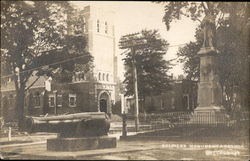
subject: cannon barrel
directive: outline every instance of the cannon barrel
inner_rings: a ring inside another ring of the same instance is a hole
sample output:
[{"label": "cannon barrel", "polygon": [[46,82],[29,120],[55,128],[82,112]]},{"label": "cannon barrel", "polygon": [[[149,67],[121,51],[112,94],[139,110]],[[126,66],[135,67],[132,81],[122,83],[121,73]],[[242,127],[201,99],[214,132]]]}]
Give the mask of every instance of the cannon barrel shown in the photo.
[{"label": "cannon barrel", "polygon": [[29,133],[40,132],[46,132],[59,133],[61,137],[67,137],[88,136],[96,136],[107,135],[108,132],[110,127],[109,117],[103,112],[84,112],[86,113],[82,113],[63,115],[58,116],[42,117],[27,117],[25,120],[25,130],[29,132]]}]

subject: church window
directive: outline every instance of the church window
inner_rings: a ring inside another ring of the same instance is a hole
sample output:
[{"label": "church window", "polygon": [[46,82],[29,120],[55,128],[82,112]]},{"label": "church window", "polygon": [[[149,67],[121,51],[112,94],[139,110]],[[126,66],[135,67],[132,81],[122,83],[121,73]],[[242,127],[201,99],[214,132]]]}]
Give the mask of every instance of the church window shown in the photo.
[{"label": "church window", "polygon": [[98,78],[98,80],[101,80],[101,73],[99,73]]},{"label": "church window", "polygon": [[85,74],[83,73],[78,74],[80,75],[80,81],[86,80],[85,79]]},{"label": "church window", "polygon": [[78,73],[78,81],[81,81],[82,79],[82,74],[80,73]]},{"label": "church window", "polygon": [[97,20],[97,32],[100,32],[100,22],[101,21]]},{"label": "church window", "polygon": [[104,82],[105,78],[105,74],[103,72],[103,77],[102,79]]},{"label": "church window", "polygon": [[87,32],[86,31],[86,21],[84,17],[83,19],[83,33]]},{"label": "church window", "polygon": [[106,77],[106,81],[109,81],[109,74],[107,74]]},{"label": "church window", "polygon": [[108,25],[106,21],[105,23],[105,32],[107,35],[108,31]]}]

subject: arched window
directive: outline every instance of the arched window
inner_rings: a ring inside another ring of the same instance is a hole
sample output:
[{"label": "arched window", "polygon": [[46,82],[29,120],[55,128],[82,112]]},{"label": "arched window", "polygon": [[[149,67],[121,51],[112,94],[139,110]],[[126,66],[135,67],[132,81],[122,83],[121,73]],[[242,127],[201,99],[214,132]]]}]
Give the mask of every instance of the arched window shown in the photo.
[{"label": "arched window", "polygon": [[109,74],[107,74],[106,77],[106,81],[109,81]]},{"label": "arched window", "polygon": [[104,82],[105,78],[105,74],[103,72],[103,79],[102,79]]},{"label": "arched window", "polygon": [[82,73],[79,73],[78,77],[79,75],[79,81],[81,81],[85,80],[85,76],[84,73],[80,72]]},{"label": "arched window", "polygon": [[78,81],[81,81],[81,73],[78,73]]},{"label": "arched window", "polygon": [[100,32],[100,22],[101,21],[97,20],[97,32]]},{"label": "arched window", "polygon": [[101,80],[101,73],[99,73],[98,80]]},{"label": "arched window", "polygon": [[106,21],[105,23],[105,32],[107,35],[108,31],[108,25]]},{"label": "arched window", "polygon": [[86,31],[86,21],[84,17],[83,19],[83,33],[87,32]]},{"label": "arched window", "polygon": [[77,78],[75,73],[72,77],[73,82],[74,82],[78,81],[75,79]]}]

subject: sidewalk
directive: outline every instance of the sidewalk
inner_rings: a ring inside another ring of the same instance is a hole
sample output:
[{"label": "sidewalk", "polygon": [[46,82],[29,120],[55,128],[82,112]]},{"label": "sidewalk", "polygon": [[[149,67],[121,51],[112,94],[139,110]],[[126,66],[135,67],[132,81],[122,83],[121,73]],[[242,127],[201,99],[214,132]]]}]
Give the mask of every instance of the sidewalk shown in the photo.
[{"label": "sidewalk", "polygon": [[[20,159],[54,159],[58,160],[71,159],[103,159],[112,157],[118,159],[129,159],[129,155],[133,159],[138,158],[145,159],[144,155],[148,155],[147,159],[148,158],[155,159],[168,159],[165,157],[171,157],[177,159],[190,158],[191,155],[193,159],[204,159],[213,160],[214,156],[209,156],[213,151],[217,151],[227,153],[228,151],[232,154],[219,155],[217,160],[232,160],[230,159],[236,160],[240,158],[245,160],[249,158],[249,153],[248,148],[241,145],[221,145],[221,147],[209,147],[204,145],[204,143],[193,143],[189,141],[170,141],[164,140],[158,141],[146,140],[144,141],[117,141],[117,148],[105,149],[90,150],[74,152],[59,152],[47,151],[45,143],[25,145],[25,146],[6,147],[2,147],[2,155],[7,159],[11,159],[15,158]],[[224,159],[228,157],[229,159]]]},{"label": "sidewalk", "polygon": [[18,146],[19,144],[21,145],[30,144],[28,143],[44,142],[49,138],[53,138],[57,137],[57,134],[53,133],[38,133],[34,134],[28,134],[16,135],[11,137],[11,141],[8,140],[8,137],[1,137],[0,140],[0,147],[5,147]]},{"label": "sidewalk", "polygon": [[[214,160],[214,155],[218,155],[219,160],[231,160],[232,157],[235,161],[239,158],[245,160],[249,159],[249,147],[245,145],[238,143],[233,144],[233,142],[229,141],[229,138],[220,140],[212,138],[208,140],[191,140],[187,138],[181,138],[183,139],[160,136],[142,136],[134,135],[137,133],[128,133],[128,137],[124,140],[120,140],[121,132],[110,134],[109,135],[117,138],[117,148],[105,149],[90,150],[75,152],[57,152],[47,151],[46,144],[46,140],[49,138],[53,138],[57,137],[57,134],[45,133],[26,134],[24,135],[12,137],[12,141],[8,143],[8,137],[0,138],[0,147],[1,151],[0,154],[6,159],[54,159],[58,160],[63,159],[89,159],[87,160],[96,159],[126,159],[138,159],[142,160],[147,159],[165,159],[170,156],[174,159],[181,160],[192,157],[193,159]],[[148,155],[147,158],[144,154]]]}]

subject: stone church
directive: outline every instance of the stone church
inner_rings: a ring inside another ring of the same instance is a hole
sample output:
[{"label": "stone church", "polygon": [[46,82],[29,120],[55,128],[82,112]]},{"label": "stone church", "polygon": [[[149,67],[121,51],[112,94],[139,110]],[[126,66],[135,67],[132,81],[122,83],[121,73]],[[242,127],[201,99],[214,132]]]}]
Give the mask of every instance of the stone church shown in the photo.
[{"label": "stone church", "polygon": [[[115,51],[115,30],[113,18],[115,13],[90,6],[87,6],[82,10],[77,11],[77,14],[72,16],[71,19],[75,16],[82,16],[84,26],[82,26],[83,33],[86,37],[88,42],[87,49],[92,55],[94,59],[93,63],[94,67],[92,71],[87,73],[82,72],[74,73],[71,83],[60,83],[56,82],[50,78],[42,77],[27,91],[25,102],[25,114],[27,115],[38,116],[47,114],[51,115],[58,114],[63,114],[81,112],[95,112],[100,111],[108,114],[112,113],[111,107],[116,102],[118,93],[116,94],[118,88],[116,88],[117,74],[117,57]],[[6,83],[1,85],[1,115],[10,120],[15,118],[15,90],[14,82],[10,80]],[[36,78],[36,76],[32,76],[27,85],[28,87]]]}]

